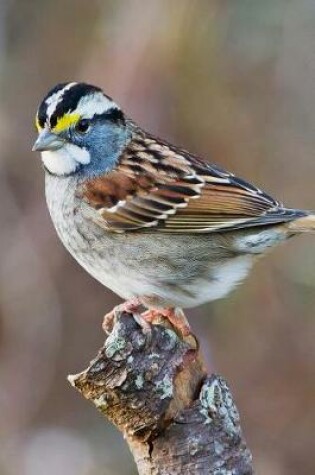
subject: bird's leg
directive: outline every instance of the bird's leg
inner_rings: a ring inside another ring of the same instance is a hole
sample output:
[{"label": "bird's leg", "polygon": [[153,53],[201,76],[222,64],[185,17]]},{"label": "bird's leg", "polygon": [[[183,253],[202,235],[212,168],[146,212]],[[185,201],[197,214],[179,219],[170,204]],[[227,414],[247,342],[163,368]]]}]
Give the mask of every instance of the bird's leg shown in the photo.
[{"label": "bird's leg", "polygon": [[[133,297],[127,301],[114,307],[114,309],[105,315],[103,320],[102,327],[107,334],[111,333],[116,320],[119,315],[124,312],[132,314],[137,322],[141,327],[144,326],[139,323],[138,315],[139,317],[140,315],[139,309],[141,308],[142,304],[139,298]],[[144,325],[147,329],[148,324]]]},{"label": "bird's leg", "polygon": [[150,323],[156,319],[161,316],[167,319],[175,329],[179,331],[182,336],[187,336],[191,334],[191,331],[189,323],[182,309],[177,307],[177,308],[152,309],[147,310],[146,312],[142,313],[142,317],[146,322]]}]

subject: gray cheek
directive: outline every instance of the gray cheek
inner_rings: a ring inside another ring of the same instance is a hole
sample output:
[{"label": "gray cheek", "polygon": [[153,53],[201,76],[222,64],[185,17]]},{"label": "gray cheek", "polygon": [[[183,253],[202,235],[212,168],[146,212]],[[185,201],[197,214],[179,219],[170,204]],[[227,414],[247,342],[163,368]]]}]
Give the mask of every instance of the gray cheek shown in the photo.
[{"label": "gray cheek", "polygon": [[121,128],[116,126],[103,126],[94,129],[86,138],[85,143],[81,143],[90,153],[91,157],[91,161],[89,165],[85,167],[85,171],[87,174],[94,175],[111,171],[114,167],[122,151],[128,142],[129,140],[129,135],[125,128]]}]

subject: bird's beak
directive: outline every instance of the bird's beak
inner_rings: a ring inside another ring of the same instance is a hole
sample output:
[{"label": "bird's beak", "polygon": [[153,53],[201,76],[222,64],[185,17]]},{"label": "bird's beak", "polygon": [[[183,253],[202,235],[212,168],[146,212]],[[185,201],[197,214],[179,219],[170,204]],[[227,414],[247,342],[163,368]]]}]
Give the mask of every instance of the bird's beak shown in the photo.
[{"label": "bird's beak", "polygon": [[32,151],[38,151],[40,152],[45,151],[54,151],[59,149],[64,145],[65,141],[60,137],[53,133],[49,130],[48,129],[44,129],[44,130],[40,132],[38,137],[33,146]]}]

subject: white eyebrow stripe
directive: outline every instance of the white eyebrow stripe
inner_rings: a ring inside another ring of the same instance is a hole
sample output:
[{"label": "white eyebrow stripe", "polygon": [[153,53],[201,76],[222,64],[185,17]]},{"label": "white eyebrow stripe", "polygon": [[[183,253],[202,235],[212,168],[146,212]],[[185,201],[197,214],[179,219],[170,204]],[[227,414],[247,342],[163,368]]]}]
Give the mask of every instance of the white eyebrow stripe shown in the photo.
[{"label": "white eyebrow stripe", "polygon": [[50,120],[50,118],[56,110],[57,106],[62,100],[65,92],[73,87],[77,84],[77,82],[73,82],[66,85],[66,86],[47,98],[46,103],[48,105],[47,109],[46,114],[47,119]]},{"label": "white eyebrow stripe", "polygon": [[109,110],[114,108],[119,109],[116,103],[108,98],[101,92],[96,92],[96,93],[85,95],[79,102],[75,112],[80,114],[83,118],[91,118],[95,115],[104,114]]}]

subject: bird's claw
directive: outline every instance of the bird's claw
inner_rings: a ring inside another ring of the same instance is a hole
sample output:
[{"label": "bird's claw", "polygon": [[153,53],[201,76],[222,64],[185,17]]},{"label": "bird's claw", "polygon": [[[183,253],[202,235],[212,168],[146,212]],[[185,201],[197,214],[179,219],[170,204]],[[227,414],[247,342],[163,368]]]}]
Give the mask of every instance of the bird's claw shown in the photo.
[{"label": "bird's claw", "polygon": [[133,298],[121,304],[117,305],[114,309],[105,315],[103,320],[102,327],[106,334],[110,334],[111,333],[116,322],[121,313],[129,313],[133,315],[139,313],[139,309],[142,305],[138,298]]},{"label": "bird's claw", "polygon": [[102,326],[104,331],[108,334],[111,333],[116,322],[121,313],[125,312],[131,314],[138,325],[141,327],[142,331],[146,338],[146,346],[152,341],[152,331],[151,324],[162,317],[169,321],[169,322],[179,336],[185,339],[192,336],[191,330],[187,319],[183,311],[179,308],[155,309],[151,309],[142,313],[138,312],[142,304],[136,297],[126,302],[115,307],[112,311],[105,315]]},{"label": "bird's claw", "polygon": [[170,308],[168,309],[151,309],[143,313],[142,316],[147,322],[151,323],[158,318],[163,317],[170,322],[170,323],[178,332],[182,337],[185,337],[191,335],[191,331],[190,326],[186,317],[183,311],[179,308]]}]

